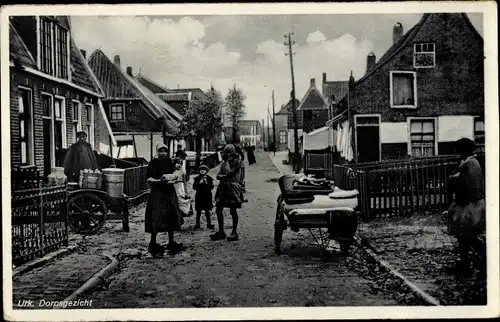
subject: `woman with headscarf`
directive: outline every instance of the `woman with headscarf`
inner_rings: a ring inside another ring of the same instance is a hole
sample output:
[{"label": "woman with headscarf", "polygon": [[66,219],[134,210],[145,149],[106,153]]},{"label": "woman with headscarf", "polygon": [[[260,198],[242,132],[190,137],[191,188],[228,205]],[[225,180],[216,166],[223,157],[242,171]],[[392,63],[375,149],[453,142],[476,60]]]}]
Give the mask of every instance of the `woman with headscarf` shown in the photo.
[{"label": "woman with headscarf", "polygon": [[174,241],[174,231],[180,230],[183,223],[182,215],[179,209],[177,197],[174,184],[182,179],[174,174],[174,165],[168,154],[168,149],[166,145],[160,143],[157,147],[158,158],[153,159],[148,165],[147,174],[147,180],[150,184],[151,190],[146,207],[145,218],[145,231],[151,234],[151,238],[148,250],[154,256],[163,254],[164,250],[163,246],[159,245],[156,240],[157,233],[167,232],[169,241],[166,248],[175,253],[183,249],[183,245]]},{"label": "woman with headscarf", "polygon": [[468,257],[469,247],[473,247],[480,256],[485,268],[486,262],[486,251],[485,246],[481,238],[485,232],[485,205],[484,176],[479,162],[474,154],[475,148],[474,142],[470,139],[462,138],[456,142],[457,151],[460,156],[460,162],[457,168],[450,177],[452,184],[454,195],[454,200],[448,211],[449,233],[458,239],[460,256],[460,265],[461,271],[469,271],[469,266]]},{"label": "woman with headscarf", "polygon": [[[238,218],[237,209],[241,208],[244,201],[243,193],[240,179],[242,168],[242,161],[238,156],[234,145],[230,144],[225,146],[223,154],[223,162],[221,163],[219,172],[216,177],[220,182],[217,188],[215,197],[216,205],[216,212],[219,231],[209,237],[214,241],[228,238],[226,239],[229,241],[234,241],[238,240],[239,236],[237,232]],[[231,236],[226,236],[224,228],[223,208],[229,208],[233,223]]]}]

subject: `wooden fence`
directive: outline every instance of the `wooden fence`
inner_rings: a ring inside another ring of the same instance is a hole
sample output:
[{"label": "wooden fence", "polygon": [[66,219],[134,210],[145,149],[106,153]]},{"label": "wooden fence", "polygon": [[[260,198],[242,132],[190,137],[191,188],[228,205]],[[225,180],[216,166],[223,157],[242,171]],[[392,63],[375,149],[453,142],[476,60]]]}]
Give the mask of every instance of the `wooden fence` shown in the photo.
[{"label": "wooden fence", "polygon": [[145,201],[149,188],[147,181],[147,166],[139,166],[125,169],[124,176],[124,193],[129,199],[129,206],[135,206]]},{"label": "wooden fence", "polygon": [[31,189],[12,191],[11,213],[12,233],[12,256],[13,264],[17,266],[44,255],[61,247],[68,245],[67,199],[68,197],[66,186],[45,186],[39,182],[39,187],[35,189]]},{"label": "wooden fence", "polygon": [[[444,156],[434,158],[393,161],[367,165],[356,165],[355,169],[346,166],[332,165],[332,178],[340,189],[356,189],[360,192],[359,199],[359,207],[365,219],[411,215],[415,213],[439,212],[447,209],[452,201],[453,193],[448,179],[457,166],[459,161],[458,156]],[[483,153],[477,156],[483,170],[485,168],[485,157]]]}]

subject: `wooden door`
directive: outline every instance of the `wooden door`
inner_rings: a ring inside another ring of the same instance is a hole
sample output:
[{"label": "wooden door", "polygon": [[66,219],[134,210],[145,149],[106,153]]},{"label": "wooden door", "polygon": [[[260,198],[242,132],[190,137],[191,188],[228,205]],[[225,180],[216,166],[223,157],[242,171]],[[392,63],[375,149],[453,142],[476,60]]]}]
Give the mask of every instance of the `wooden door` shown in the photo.
[{"label": "wooden door", "polygon": [[372,162],[380,161],[380,132],[379,134],[380,121],[377,116],[358,116],[356,119],[356,139],[357,159],[357,163]]}]

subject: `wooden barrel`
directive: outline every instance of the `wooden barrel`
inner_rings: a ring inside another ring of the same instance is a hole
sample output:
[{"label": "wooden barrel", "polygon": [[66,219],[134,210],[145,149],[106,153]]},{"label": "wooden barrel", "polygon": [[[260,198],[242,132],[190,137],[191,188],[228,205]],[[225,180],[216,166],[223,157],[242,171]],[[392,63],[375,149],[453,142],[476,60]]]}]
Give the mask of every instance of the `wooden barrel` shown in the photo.
[{"label": "wooden barrel", "polygon": [[116,168],[109,168],[103,169],[104,181],[105,190],[109,195],[110,197],[117,198],[122,198],[124,189],[124,174],[125,170]]}]

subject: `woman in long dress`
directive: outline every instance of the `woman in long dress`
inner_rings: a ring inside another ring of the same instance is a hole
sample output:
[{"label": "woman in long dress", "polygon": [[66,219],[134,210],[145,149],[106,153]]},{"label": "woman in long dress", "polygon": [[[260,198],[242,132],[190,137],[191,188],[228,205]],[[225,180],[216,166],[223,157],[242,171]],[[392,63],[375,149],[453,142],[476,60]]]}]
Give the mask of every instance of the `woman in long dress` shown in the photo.
[{"label": "woman in long dress", "polygon": [[454,200],[448,211],[449,229],[449,233],[458,239],[460,256],[460,269],[463,273],[469,270],[469,261],[468,257],[469,247],[472,247],[480,256],[485,270],[486,266],[486,251],[484,241],[480,239],[485,235],[485,211],[484,176],[479,162],[474,155],[475,145],[473,141],[469,139],[464,138],[457,141],[457,151],[460,155],[461,161],[458,167],[450,177],[453,184]]},{"label": "woman in long dress", "polygon": [[[242,161],[237,154],[234,145],[230,144],[224,148],[224,156],[217,178],[220,182],[217,188],[215,197],[216,205],[216,212],[219,231],[209,237],[214,241],[227,238],[228,241],[235,241],[239,239],[237,231],[238,223],[238,216],[237,209],[241,208],[244,201],[243,193],[241,183]],[[224,229],[224,222],[223,209],[225,208],[229,208],[233,223],[232,228],[232,232],[230,236],[226,236]]]},{"label": "woman in long dress", "polygon": [[254,146],[247,144],[246,143],[245,149],[247,152],[247,158],[250,166],[256,163],[256,160],[254,152],[255,148]]},{"label": "woman in long dress", "polygon": [[166,145],[162,144],[157,147],[158,158],[153,159],[148,165],[147,174],[147,181],[150,183],[151,189],[146,208],[145,217],[145,231],[151,234],[151,238],[148,250],[154,256],[163,254],[164,250],[163,246],[159,245],[156,240],[157,234],[163,232],[167,232],[169,241],[166,248],[174,252],[180,251],[183,247],[183,245],[174,241],[174,231],[179,231],[183,223],[183,219],[178,204],[174,183],[178,181],[178,176],[174,174],[174,165],[168,154],[168,149]]}]

